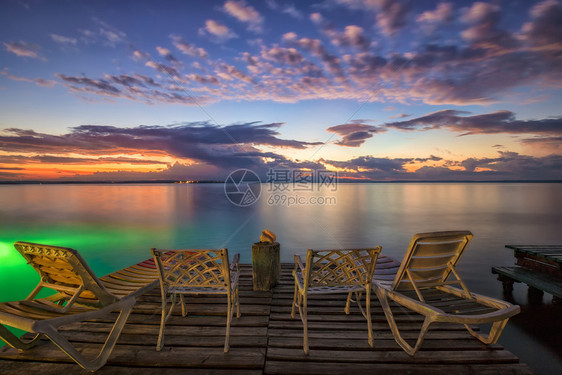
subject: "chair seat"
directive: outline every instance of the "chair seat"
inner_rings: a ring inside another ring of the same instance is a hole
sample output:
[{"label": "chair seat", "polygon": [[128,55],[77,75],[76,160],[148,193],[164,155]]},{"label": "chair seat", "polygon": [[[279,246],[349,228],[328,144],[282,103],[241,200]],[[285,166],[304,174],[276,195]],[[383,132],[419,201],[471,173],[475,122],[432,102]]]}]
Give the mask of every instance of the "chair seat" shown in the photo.
[{"label": "chair seat", "polygon": [[[361,285],[343,285],[329,285],[309,286],[307,290],[307,294],[322,294],[358,292],[364,291],[365,287]],[[302,273],[297,271],[295,277],[297,281],[298,285],[301,290],[304,288],[304,285]]]},{"label": "chair seat", "polygon": [[228,294],[228,287],[198,287],[194,286],[192,287],[169,287],[167,290],[168,294],[178,293],[191,294]]}]

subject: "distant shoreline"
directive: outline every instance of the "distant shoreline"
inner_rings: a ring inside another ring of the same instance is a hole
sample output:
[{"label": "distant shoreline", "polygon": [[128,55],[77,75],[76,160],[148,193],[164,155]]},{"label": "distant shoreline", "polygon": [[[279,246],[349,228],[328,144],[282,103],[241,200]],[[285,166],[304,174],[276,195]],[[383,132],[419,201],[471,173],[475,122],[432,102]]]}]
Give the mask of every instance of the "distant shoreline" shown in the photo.
[{"label": "distant shoreline", "polygon": [[[71,185],[69,184],[82,185],[109,184],[219,184],[217,183],[224,184],[225,181],[205,180],[197,181],[163,180],[140,180],[136,181],[0,181],[0,185],[39,185],[43,184],[48,185]],[[489,180],[485,181],[469,180],[420,180],[416,181],[406,180],[377,181],[363,180],[349,180],[341,179],[336,183],[347,183],[345,184],[364,183],[382,184],[389,183],[475,183],[562,183],[562,180]],[[265,184],[268,182],[263,182],[261,183]]]}]

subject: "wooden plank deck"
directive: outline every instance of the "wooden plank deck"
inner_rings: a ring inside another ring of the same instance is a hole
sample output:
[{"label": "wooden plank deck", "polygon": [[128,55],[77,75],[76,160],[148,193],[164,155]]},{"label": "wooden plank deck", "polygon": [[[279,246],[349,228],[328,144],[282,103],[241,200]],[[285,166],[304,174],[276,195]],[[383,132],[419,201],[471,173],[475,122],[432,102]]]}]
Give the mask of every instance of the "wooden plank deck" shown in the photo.
[{"label": "wooden plank deck", "polygon": [[[243,265],[240,283],[241,318],[233,320],[231,331],[231,348],[229,353],[223,353],[226,304],[223,297],[205,296],[191,298],[188,318],[182,318],[178,309],[166,324],[166,345],[163,351],[157,353],[155,348],[160,321],[160,290],[155,289],[140,298],[106,366],[99,370],[99,374],[171,375],[182,374],[363,374],[369,372],[388,374],[489,374],[494,373],[531,374],[532,370],[515,356],[498,345],[487,347],[472,337],[460,326],[437,325],[429,332],[422,348],[413,358],[404,353],[395,342],[377,300],[373,300],[373,322],[376,346],[374,350],[368,346],[366,324],[356,305],[349,316],[344,314],[345,296],[313,297],[309,302],[309,316],[310,356],[305,356],[302,350],[302,324],[298,318],[291,320],[290,313],[293,292],[292,265],[283,264],[280,284],[271,292],[253,292],[251,265]],[[0,373],[5,375],[37,372],[43,374],[87,374],[50,341],[44,341],[34,349],[21,353],[6,346],[0,349]],[[92,354],[99,350],[115,316],[67,326],[64,331],[72,342],[87,354]],[[421,326],[420,318],[404,311],[398,318],[403,329],[412,331],[406,337],[417,338],[417,331]],[[390,273],[391,262],[384,264],[381,259],[382,270],[378,274]]]}]

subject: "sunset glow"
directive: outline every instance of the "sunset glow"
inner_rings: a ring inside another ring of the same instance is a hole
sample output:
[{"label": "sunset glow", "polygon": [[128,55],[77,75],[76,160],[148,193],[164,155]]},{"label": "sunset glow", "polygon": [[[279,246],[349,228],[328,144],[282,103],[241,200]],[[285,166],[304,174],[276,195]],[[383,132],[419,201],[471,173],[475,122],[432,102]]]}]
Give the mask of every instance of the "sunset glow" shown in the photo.
[{"label": "sunset glow", "polygon": [[562,5],[559,0],[517,1],[454,1],[428,2],[381,0],[258,1],[238,0],[174,2],[130,1],[109,2],[15,1],[2,1],[0,17],[0,181],[55,180],[67,181],[222,180],[233,170],[247,167],[263,177],[270,168],[338,170],[348,180],[562,180]]}]

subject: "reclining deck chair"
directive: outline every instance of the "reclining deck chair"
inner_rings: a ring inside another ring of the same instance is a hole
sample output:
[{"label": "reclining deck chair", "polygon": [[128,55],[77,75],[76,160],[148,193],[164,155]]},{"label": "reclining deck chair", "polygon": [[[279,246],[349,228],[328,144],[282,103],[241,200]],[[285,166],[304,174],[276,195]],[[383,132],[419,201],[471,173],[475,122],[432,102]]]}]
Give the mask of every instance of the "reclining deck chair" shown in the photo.
[{"label": "reclining deck chair", "polygon": [[[38,285],[25,300],[0,303],[0,338],[10,346],[21,351],[31,349],[43,335],[52,341],[84,369],[94,371],[102,367],[107,361],[134,306],[136,297],[155,287],[158,282],[158,276],[153,263],[144,262],[113,273],[98,279],[88,265],[76,250],[68,248],[23,242],[16,242],[14,246],[34,269],[39,273],[41,279]],[[87,359],[57,330],[62,325],[93,319],[110,313],[117,309],[120,313],[98,356],[94,359]],[[4,325],[37,334],[32,340],[24,342],[7,329]],[[41,288],[48,288],[59,292],[49,297],[35,299]]]},{"label": "reclining deck chair", "polygon": [[[473,236],[470,231],[448,231],[444,232],[423,233],[414,235],[408,249],[393,281],[373,280],[373,288],[380,301],[387,320],[396,341],[406,353],[412,356],[418,351],[431,324],[437,322],[459,323],[464,325],[471,334],[485,344],[492,344],[496,343],[509,318],[519,313],[519,306],[499,300],[469,292],[466,286],[455,269],[456,264]],[[413,347],[402,338],[392,312],[389,301],[397,303],[425,317],[417,342]],[[489,335],[476,332],[468,325],[491,324]],[[449,286],[457,283],[461,288]]]},{"label": "reclining deck chair", "polygon": [[[336,250],[308,250],[305,266],[299,255],[295,255],[295,268],[293,272],[295,284],[291,315],[295,319],[295,308],[298,308],[304,331],[303,348],[305,354],[309,355],[307,304],[309,295],[341,293],[348,293],[345,309],[346,314],[350,314],[350,303],[354,294],[360,311],[367,320],[369,345],[373,348],[373,340],[370,307],[371,283],[378,255],[381,250],[381,246],[370,249]],[[361,292],[365,292],[366,298],[365,309],[360,305]]]},{"label": "reclining deck chair", "polygon": [[[232,263],[229,265],[228,249],[224,248],[220,250],[163,250],[151,249],[159,274],[161,289],[162,301],[161,322],[156,350],[161,351],[164,345],[164,335],[165,323],[171,315],[176,304],[181,303],[183,316],[187,316],[187,311],[183,296],[187,295],[210,294],[225,294],[227,298],[227,312],[226,331],[224,349],[225,354],[229,349],[230,327],[235,307],[237,319],[240,315],[238,287],[239,271],[239,254],[234,255]],[[171,306],[166,313],[168,297],[171,301]],[[175,301],[179,295],[179,302]]]}]

